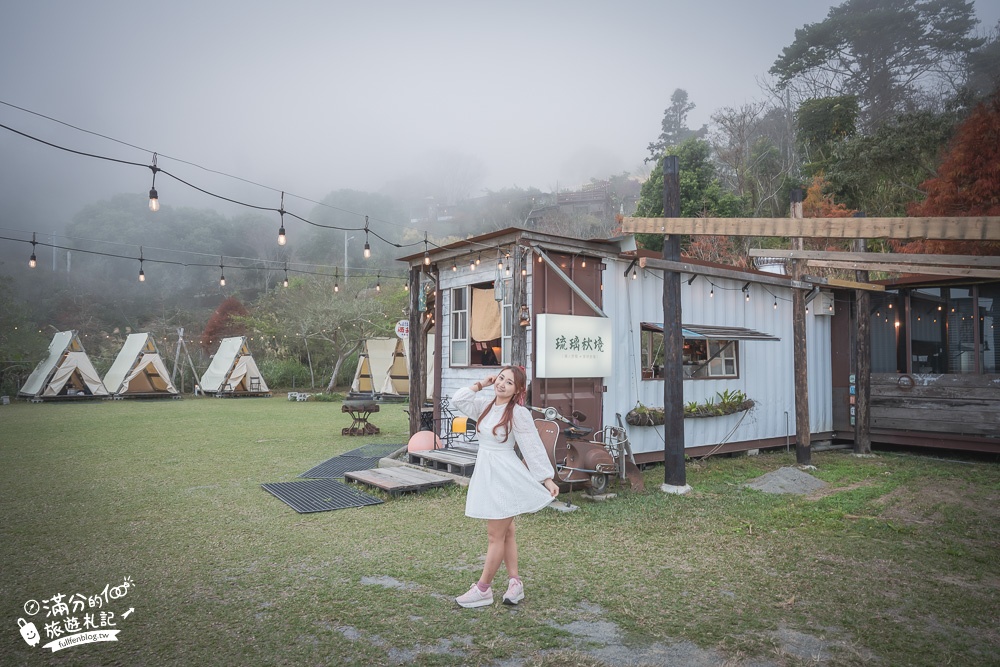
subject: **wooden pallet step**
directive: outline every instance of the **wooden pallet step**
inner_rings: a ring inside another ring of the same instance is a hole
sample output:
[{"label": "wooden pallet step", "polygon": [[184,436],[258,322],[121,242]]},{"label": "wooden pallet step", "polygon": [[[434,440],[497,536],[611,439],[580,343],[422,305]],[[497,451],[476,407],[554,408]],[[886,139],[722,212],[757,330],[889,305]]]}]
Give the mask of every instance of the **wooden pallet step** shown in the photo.
[{"label": "wooden pallet step", "polygon": [[408,453],[408,462],[412,464],[430,468],[464,476],[471,476],[475,466],[476,457],[475,453],[462,451],[448,450],[429,450],[425,451],[412,452]]},{"label": "wooden pallet step", "polygon": [[443,487],[455,483],[452,479],[421,470],[400,466],[359,471],[346,472],[344,476],[346,481],[358,483],[377,488],[389,493],[394,496],[407,492],[420,492],[433,488]]}]

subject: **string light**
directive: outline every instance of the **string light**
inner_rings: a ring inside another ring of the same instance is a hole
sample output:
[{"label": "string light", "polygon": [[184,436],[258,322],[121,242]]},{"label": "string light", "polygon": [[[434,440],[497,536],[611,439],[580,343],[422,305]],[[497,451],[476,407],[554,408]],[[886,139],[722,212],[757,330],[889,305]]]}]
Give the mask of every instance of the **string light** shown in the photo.
[{"label": "string light", "polygon": [[457,262],[453,260],[453,264],[452,269],[453,272],[457,272]]},{"label": "string light", "polygon": [[749,302],[750,298],[749,287],[750,287],[750,283],[748,282],[743,286],[742,291],[744,292],[745,296],[745,302]]},{"label": "string light", "polygon": [[376,292],[380,293],[381,291],[380,278],[380,274],[378,274],[377,277],[376,288]]},{"label": "string light", "polygon": [[220,269],[221,273],[220,282],[220,286],[225,286],[226,282],[224,274],[224,260],[223,256],[220,256]]},{"label": "string light", "polygon": [[335,270],[335,278],[334,293],[339,293],[339,276],[338,271]]},{"label": "string light", "polygon": [[286,243],[286,235],[284,226],[283,221],[283,216],[285,212],[283,207],[284,193],[283,191],[281,194],[281,203],[279,211],[280,223],[279,231],[278,236],[278,242],[279,246],[284,246]]},{"label": "string light", "polygon": [[586,257],[582,257],[581,260],[581,268],[586,268],[587,262]]},{"label": "string light", "polygon": [[631,275],[631,279],[634,281],[637,280],[637,271],[634,267]]},{"label": "string light", "polygon": [[36,240],[36,236],[33,231],[32,242],[31,240],[32,248],[32,252],[28,262],[29,268],[34,269],[37,265],[37,261],[35,252]]},{"label": "string light", "polygon": [[423,262],[425,266],[429,266],[431,262],[429,254],[427,236],[427,232],[425,232],[425,240],[424,238],[425,249]]},{"label": "string light", "polygon": [[404,282],[404,290],[405,292],[409,292],[409,282]]},{"label": "string light", "polygon": [[288,275],[287,262],[285,262],[284,271],[284,276],[283,287],[287,288],[289,286]]},{"label": "string light", "polygon": [[470,257],[470,263],[469,267],[470,271],[475,271],[476,265],[477,263],[475,259]]},{"label": "string light", "polygon": [[143,268],[143,261],[144,263],[142,246],[140,246],[140,259],[139,257],[140,265],[140,270],[138,276],[139,282],[145,282],[145,276]]},{"label": "string light", "polygon": [[773,309],[776,310],[778,306],[777,299],[776,297],[775,297],[773,305]]},{"label": "string light", "polygon": [[479,266],[481,262],[481,254],[480,252],[475,261],[476,266]]},{"label": "string light", "polygon": [[712,287],[710,290],[709,298],[714,298],[714,283]]},{"label": "string light", "polygon": [[148,205],[151,212],[157,212],[159,208],[158,194],[155,188],[155,181],[156,175],[159,170],[157,166],[157,155],[154,151],[152,159],[152,163],[149,167],[152,172],[152,186],[149,192],[149,201]]},{"label": "string light", "polygon": [[368,216],[366,214],[365,219],[365,242],[363,251],[363,255],[365,259],[369,259],[371,256],[371,250],[369,242]]}]

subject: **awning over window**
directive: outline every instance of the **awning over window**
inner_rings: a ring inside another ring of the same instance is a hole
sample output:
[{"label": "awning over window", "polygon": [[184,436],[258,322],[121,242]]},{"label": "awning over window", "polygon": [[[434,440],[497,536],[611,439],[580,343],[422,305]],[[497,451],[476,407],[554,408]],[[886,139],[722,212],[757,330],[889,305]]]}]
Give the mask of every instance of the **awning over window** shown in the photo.
[{"label": "awning over window", "polygon": [[[742,327],[730,327],[706,325],[696,325],[682,324],[682,337],[689,339],[737,340],[781,341],[779,337]],[[663,323],[642,323],[644,329],[663,333]]]}]

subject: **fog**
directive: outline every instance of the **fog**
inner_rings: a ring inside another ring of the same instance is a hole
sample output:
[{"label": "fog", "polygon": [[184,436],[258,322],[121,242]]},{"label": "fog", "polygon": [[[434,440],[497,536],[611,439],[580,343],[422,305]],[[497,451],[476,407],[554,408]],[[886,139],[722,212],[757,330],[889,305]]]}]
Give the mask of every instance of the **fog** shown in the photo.
[{"label": "fog", "polygon": [[[291,195],[317,200],[342,187],[376,192],[390,182],[405,182],[435,169],[456,168],[466,172],[469,194],[509,187],[568,188],[624,171],[642,175],[647,144],[657,138],[663,113],[675,88],[684,88],[697,106],[688,118],[691,128],[708,122],[712,111],[763,97],[757,84],[802,24],[823,20],[833,3],[826,0],[719,1],[519,2],[283,2],[7,1],[0,24],[0,100],[116,140],[97,137],[1,104],[0,123],[68,148],[145,164],[158,152],[159,166],[205,189],[262,206],[278,206],[281,189],[289,193],[285,208],[306,215],[313,205]],[[0,129],[0,228],[27,230],[61,228],[83,206],[121,192],[145,193],[150,188],[150,171],[71,154]],[[235,212],[234,207],[160,175],[156,183],[162,203]],[[983,30],[997,23],[1000,8],[977,1]],[[226,178],[199,167],[239,177]]]}]

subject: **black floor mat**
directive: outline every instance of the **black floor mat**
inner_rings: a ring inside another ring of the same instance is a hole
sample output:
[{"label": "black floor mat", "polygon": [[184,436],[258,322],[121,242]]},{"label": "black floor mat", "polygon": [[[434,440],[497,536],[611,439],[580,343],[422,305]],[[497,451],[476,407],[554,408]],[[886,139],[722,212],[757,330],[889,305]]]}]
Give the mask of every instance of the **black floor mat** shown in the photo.
[{"label": "black floor mat", "polygon": [[345,472],[351,472],[376,468],[380,459],[375,457],[336,456],[312,468],[298,476],[302,478],[342,478]]},{"label": "black floor mat", "polygon": [[341,456],[350,457],[383,457],[393,453],[404,446],[404,444],[391,444],[371,443],[341,454]]},{"label": "black floor mat", "polygon": [[298,513],[309,513],[379,504],[383,501],[332,479],[310,479],[310,480],[261,484],[262,488],[290,506]]}]

